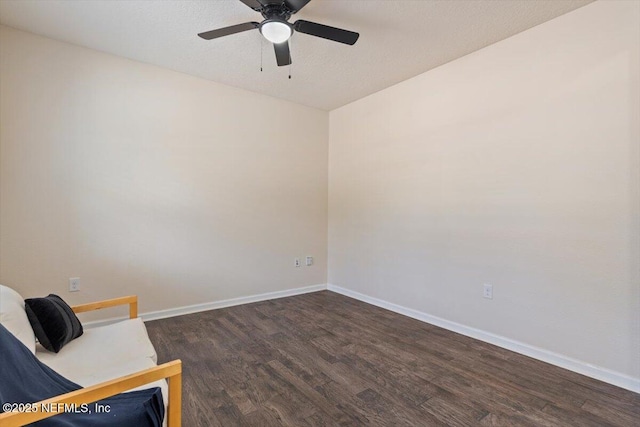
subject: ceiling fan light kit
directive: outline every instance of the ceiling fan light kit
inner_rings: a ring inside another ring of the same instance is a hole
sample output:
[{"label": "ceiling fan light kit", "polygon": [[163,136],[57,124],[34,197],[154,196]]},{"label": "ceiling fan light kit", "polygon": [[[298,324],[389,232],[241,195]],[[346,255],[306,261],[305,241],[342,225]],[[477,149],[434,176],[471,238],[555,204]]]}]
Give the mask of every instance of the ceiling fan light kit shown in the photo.
[{"label": "ceiling fan light kit", "polygon": [[355,44],[359,37],[358,33],[308,21],[298,20],[293,25],[288,22],[291,16],[299,11],[312,0],[239,0],[243,3],[257,12],[261,13],[264,19],[261,23],[255,22],[249,22],[200,33],[197,35],[205,40],[209,40],[249,30],[258,29],[265,38],[274,45],[274,49],[278,66],[291,65],[291,56],[288,42],[294,31],[346,44],[351,45]]},{"label": "ceiling fan light kit", "polygon": [[287,22],[273,19],[263,21],[260,25],[260,31],[263,36],[269,41],[276,44],[286,42],[292,36],[293,30]]}]

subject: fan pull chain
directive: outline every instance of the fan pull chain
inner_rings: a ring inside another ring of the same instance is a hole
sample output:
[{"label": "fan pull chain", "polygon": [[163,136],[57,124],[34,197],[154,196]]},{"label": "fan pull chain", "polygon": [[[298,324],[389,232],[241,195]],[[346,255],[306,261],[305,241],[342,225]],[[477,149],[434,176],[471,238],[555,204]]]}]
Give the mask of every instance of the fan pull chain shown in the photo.
[{"label": "fan pull chain", "polygon": [[289,74],[288,78],[291,79],[291,77],[292,71],[291,73],[292,67],[292,56],[291,52],[293,45],[293,38],[292,36],[289,40]]},{"label": "fan pull chain", "polygon": [[262,36],[259,37],[260,43],[260,52],[261,56],[260,60],[260,70],[262,73],[263,69],[263,47],[264,45]]}]

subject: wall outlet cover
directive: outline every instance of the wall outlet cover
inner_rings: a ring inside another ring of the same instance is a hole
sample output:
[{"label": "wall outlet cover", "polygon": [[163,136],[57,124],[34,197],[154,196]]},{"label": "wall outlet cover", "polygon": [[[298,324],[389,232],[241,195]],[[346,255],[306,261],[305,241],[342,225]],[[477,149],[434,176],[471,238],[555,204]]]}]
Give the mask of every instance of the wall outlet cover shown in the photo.
[{"label": "wall outlet cover", "polygon": [[69,292],[76,292],[80,291],[80,278],[78,277],[72,277],[74,278],[69,278]]},{"label": "wall outlet cover", "polygon": [[488,299],[492,299],[493,297],[493,292],[492,285],[490,284],[484,284],[483,293],[483,297]]}]

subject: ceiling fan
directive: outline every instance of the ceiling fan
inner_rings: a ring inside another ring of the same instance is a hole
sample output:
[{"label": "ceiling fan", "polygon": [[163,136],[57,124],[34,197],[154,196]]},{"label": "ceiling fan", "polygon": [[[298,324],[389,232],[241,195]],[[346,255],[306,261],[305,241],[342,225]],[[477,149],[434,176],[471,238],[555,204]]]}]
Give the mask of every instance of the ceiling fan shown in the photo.
[{"label": "ceiling fan", "polygon": [[209,40],[237,33],[255,29],[259,29],[262,35],[274,45],[275,53],[278,67],[292,64],[288,40],[295,31],[350,45],[355,44],[359,37],[358,33],[325,25],[303,20],[299,20],[292,24],[288,22],[291,16],[299,11],[312,0],[239,0],[243,3],[257,12],[261,13],[264,18],[263,22],[249,22],[205,32],[197,34],[203,39]]}]

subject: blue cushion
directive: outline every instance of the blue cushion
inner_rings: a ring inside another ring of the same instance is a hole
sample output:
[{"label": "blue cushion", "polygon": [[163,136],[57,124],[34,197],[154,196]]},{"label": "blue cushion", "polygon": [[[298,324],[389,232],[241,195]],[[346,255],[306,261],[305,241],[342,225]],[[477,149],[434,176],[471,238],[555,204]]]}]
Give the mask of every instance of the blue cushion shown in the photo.
[{"label": "blue cushion", "polygon": [[[0,323],[0,412],[6,412],[14,408],[18,409],[20,404],[27,404],[44,400],[83,388],[63,377],[38,360],[27,347],[9,332],[4,326]],[[160,388],[156,387],[150,389],[124,393],[96,402],[103,408],[109,408],[109,412],[96,412],[97,405],[91,403],[85,407],[79,406],[75,410],[62,413],[29,425],[40,427],[161,427],[164,416],[164,406]]]}]

